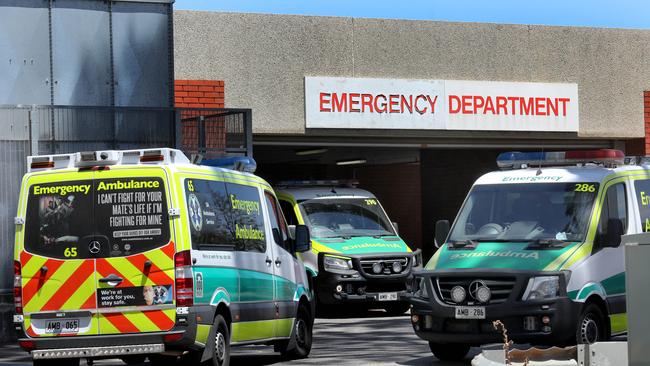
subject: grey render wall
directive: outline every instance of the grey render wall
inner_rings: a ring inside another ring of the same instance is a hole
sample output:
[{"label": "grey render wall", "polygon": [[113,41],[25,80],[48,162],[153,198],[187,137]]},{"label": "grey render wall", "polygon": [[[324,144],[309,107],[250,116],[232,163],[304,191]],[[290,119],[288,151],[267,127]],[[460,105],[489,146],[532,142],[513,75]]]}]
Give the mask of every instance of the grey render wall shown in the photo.
[{"label": "grey render wall", "polygon": [[253,108],[254,132],[261,134],[304,134],[304,76],[329,76],[434,79],[482,80],[577,83],[579,87],[580,129],[578,137],[611,138],[644,137],[643,116],[643,91],[650,89],[650,31],[634,30],[419,21],[183,11],[176,11],[174,15],[175,75],[176,79],[213,79],[225,81],[225,103],[227,107]]}]

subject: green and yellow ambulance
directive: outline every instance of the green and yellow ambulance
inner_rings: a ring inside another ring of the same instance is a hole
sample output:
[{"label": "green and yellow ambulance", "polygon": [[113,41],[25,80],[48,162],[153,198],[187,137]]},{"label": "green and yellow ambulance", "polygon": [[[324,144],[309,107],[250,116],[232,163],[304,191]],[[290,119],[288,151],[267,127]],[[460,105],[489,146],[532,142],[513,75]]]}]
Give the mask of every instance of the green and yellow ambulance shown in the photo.
[{"label": "green and yellow ambulance", "polygon": [[625,284],[624,249],[621,245],[621,235],[644,232],[650,229],[650,168],[646,165],[636,165],[620,151],[611,150],[533,153],[504,153],[497,158],[498,165],[502,170],[489,173],[479,178],[474,184],[450,229],[448,221],[437,222],[436,238],[439,248],[421,273],[416,274],[411,300],[413,328],[419,337],[428,341],[435,356],[447,360],[464,358],[471,346],[503,341],[502,336],[494,330],[492,322],[499,319],[508,330],[508,335],[514,342],[557,345],[594,342],[608,340],[610,336],[625,333],[627,326]]},{"label": "green and yellow ambulance", "polygon": [[382,308],[391,314],[403,314],[410,306],[399,297],[406,292],[413,269],[421,266],[421,250],[413,252],[399,236],[395,224],[390,221],[378,199],[371,193],[342,181],[293,181],[279,184],[276,188],[281,207],[290,225],[306,225],[310,231],[312,242],[312,250],[301,254],[309,274],[313,280],[317,302],[324,305],[345,304],[369,305]]},{"label": "green and yellow ambulance", "polygon": [[142,362],[148,356],[151,362],[165,364],[173,357],[184,356],[186,362],[212,361],[214,365],[228,365],[230,345],[267,344],[288,357],[306,357],[310,352],[314,310],[306,270],[297,253],[311,249],[307,227],[298,226],[290,233],[272,189],[265,181],[254,175],[254,161],[246,157],[207,161],[202,165],[192,164],[181,151],[165,148],[121,151],[112,150],[28,157],[28,172],[23,178],[16,221],[14,275],[15,314],[14,321],[21,347],[32,354],[35,364],[79,365],[79,359],[121,358],[128,363]]}]

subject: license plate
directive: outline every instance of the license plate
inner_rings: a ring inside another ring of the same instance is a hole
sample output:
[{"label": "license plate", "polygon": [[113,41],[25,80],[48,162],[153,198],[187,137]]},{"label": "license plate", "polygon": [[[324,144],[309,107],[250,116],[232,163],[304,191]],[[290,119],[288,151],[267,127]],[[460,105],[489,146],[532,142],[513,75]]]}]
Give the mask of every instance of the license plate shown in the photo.
[{"label": "license plate", "polygon": [[485,307],[455,307],[455,319],[486,319]]},{"label": "license plate", "polygon": [[398,296],[396,292],[392,292],[394,293],[379,293],[378,296],[378,301],[396,301],[398,300]]},{"label": "license plate", "polygon": [[62,334],[79,333],[79,319],[65,319],[63,320],[47,320],[45,325],[45,334]]}]

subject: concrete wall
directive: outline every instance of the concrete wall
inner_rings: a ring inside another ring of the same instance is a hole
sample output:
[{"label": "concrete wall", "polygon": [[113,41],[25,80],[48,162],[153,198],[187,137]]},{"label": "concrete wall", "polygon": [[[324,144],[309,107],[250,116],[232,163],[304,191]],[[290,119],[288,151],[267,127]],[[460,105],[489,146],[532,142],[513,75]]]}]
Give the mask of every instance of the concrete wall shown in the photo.
[{"label": "concrete wall", "polygon": [[650,31],[634,30],[419,21],[182,11],[174,13],[175,74],[178,79],[225,80],[226,107],[252,107],[255,132],[261,134],[304,134],[304,76],[333,76],[432,79],[453,79],[577,83],[579,87],[580,109],[580,137],[613,138],[643,137],[643,91],[650,88]]}]

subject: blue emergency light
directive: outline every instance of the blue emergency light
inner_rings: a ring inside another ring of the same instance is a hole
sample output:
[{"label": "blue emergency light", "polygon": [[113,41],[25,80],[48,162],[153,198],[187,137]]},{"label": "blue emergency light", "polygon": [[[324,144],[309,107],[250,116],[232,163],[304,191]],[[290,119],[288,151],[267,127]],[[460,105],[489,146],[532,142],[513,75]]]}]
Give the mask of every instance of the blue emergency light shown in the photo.
[{"label": "blue emergency light", "polygon": [[600,149],[602,150],[546,152],[507,152],[499,154],[497,158],[497,164],[500,169],[516,169],[531,166],[566,165],[593,163],[609,164],[611,165],[620,164],[624,164],[625,155],[622,151],[610,149]]},{"label": "blue emergency light", "polygon": [[251,157],[239,156],[231,157],[202,160],[201,164],[206,166],[217,167],[251,173],[255,172],[257,165],[255,160]]}]

